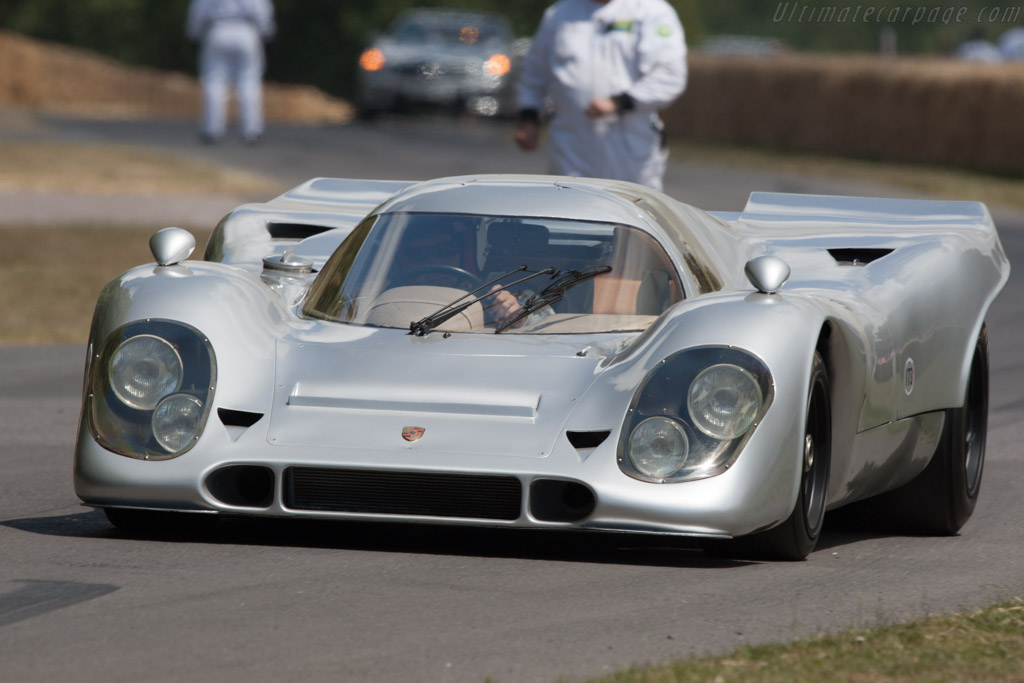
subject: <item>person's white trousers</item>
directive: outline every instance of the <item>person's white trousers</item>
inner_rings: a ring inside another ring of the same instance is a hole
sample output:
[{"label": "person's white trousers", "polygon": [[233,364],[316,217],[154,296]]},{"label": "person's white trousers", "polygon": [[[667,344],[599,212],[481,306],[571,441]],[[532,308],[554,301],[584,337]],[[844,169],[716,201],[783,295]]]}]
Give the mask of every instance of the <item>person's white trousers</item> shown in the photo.
[{"label": "person's white trousers", "polygon": [[257,139],[263,132],[262,78],[264,70],[264,55],[263,46],[258,33],[252,25],[241,21],[223,21],[215,24],[204,38],[200,56],[199,70],[203,93],[203,110],[200,124],[202,133],[209,138],[217,139],[224,135],[227,123],[229,88],[234,88],[238,103],[242,136],[249,140]]},{"label": "person's white trousers", "polygon": [[663,176],[667,165],[668,153],[663,144],[660,120],[656,114],[636,112],[624,115],[591,119],[581,111],[567,114],[556,112],[550,123],[548,140],[549,146],[549,172],[558,175],[591,177],[630,181],[661,190]]}]

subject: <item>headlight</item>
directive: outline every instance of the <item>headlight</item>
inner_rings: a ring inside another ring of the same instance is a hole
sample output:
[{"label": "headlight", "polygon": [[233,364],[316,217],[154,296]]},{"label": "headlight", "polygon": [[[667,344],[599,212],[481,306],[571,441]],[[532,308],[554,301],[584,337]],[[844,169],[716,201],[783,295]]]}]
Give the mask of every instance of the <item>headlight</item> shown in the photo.
[{"label": "headlight", "polygon": [[623,472],[632,477],[646,481],[661,483],[679,482],[710,477],[722,473],[732,465],[773,399],[774,389],[767,367],[757,358],[747,352],[725,347],[701,347],[681,351],[666,358],[651,371],[635,394],[622,429],[619,445],[618,463]]},{"label": "headlight", "polygon": [[689,441],[682,427],[675,421],[662,417],[652,417],[640,423],[631,433],[628,446],[629,458],[638,471],[651,478],[666,478],[681,469],[685,463],[689,452]]},{"label": "headlight", "polygon": [[176,394],[163,399],[152,414],[152,429],[155,440],[169,453],[180,452],[198,437],[199,424],[203,414],[203,404],[199,399],[187,394]]},{"label": "headlight", "polygon": [[510,71],[511,63],[510,59],[505,54],[497,53],[490,56],[488,60],[484,63],[485,72],[490,75],[498,77],[504,76]]},{"label": "headlight", "polygon": [[687,402],[688,413],[695,426],[706,435],[721,440],[733,439],[745,433],[759,413],[763,400],[760,388],[751,373],[733,364],[718,364],[704,370],[690,384]]},{"label": "headlight", "polygon": [[128,324],[114,331],[100,344],[93,342],[99,349],[92,363],[88,386],[87,406],[90,431],[100,446],[119,454],[140,459],[164,459],[181,455],[194,445],[203,431],[209,412],[216,379],[216,361],[209,341],[195,328],[176,322],[152,319]]},{"label": "headlight", "polygon": [[111,388],[117,397],[128,406],[142,410],[152,410],[163,397],[180,389],[182,377],[182,362],[177,352],[167,341],[153,335],[145,334],[129,338],[118,346],[110,361],[109,378]]},{"label": "headlight", "polygon": [[366,71],[378,71],[384,67],[386,63],[385,57],[382,51],[377,48],[369,48],[360,55],[359,62],[360,67]]}]

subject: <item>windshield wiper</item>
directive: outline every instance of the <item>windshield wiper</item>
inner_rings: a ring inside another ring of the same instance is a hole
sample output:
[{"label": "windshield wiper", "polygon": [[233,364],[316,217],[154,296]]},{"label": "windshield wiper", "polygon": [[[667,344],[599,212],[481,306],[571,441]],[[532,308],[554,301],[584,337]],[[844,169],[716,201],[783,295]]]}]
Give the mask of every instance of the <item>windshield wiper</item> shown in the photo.
[{"label": "windshield wiper", "polygon": [[542,270],[504,285],[493,291],[488,291],[481,295],[460,304],[459,302],[513,274],[527,270],[528,266],[524,264],[485,283],[479,287],[465,294],[431,314],[410,324],[410,333],[416,336],[422,336],[481,300],[498,292],[543,274],[557,274],[556,269],[552,267]]},{"label": "windshield wiper", "polygon": [[495,328],[495,333],[499,333],[533,313],[560,300],[567,290],[582,282],[611,271],[613,266],[607,265],[601,265],[577,270],[573,269],[556,274],[552,281],[538,292],[527,299],[520,310],[508,318]]}]

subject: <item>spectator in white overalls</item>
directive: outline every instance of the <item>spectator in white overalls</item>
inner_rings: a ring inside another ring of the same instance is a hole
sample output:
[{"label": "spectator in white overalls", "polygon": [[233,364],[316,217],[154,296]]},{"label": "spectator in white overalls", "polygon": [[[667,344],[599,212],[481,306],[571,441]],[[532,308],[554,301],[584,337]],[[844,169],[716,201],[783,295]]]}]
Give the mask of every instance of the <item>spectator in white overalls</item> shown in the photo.
[{"label": "spectator in white overalls", "polygon": [[257,142],[263,136],[263,111],[262,80],[265,62],[263,43],[273,37],[275,30],[273,7],[270,0],[191,0],[188,12],[186,31],[189,38],[200,43],[199,74],[203,92],[203,109],[200,122],[200,136],[207,143],[215,142],[225,136],[229,88],[233,87],[238,101],[242,137],[249,142]]},{"label": "spectator in white overalls", "polygon": [[1024,61],[1024,26],[1017,26],[1008,30],[1002,34],[999,40],[999,46],[1003,59],[1007,61]]},{"label": "spectator in white overalls", "polygon": [[988,40],[984,29],[976,29],[971,39],[960,44],[955,51],[955,55],[959,60],[992,64],[1003,61],[1003,55],[995,44]]},{"label": "spectator in white overalls", "polygon": [[547,100],[554,106],[549,128],[550,173],[561,175],[598,177],[632,181],[660,189],[667,159],[662,122],[657,112],[672,103],[685,89],[687,77],[686,50],[683,28],[675,10],[664,0],[561,0],[548,8],[524,60],[517,92],[521,115],[514,139],[523,150],[532,150],[538,145],[540,120]]}]

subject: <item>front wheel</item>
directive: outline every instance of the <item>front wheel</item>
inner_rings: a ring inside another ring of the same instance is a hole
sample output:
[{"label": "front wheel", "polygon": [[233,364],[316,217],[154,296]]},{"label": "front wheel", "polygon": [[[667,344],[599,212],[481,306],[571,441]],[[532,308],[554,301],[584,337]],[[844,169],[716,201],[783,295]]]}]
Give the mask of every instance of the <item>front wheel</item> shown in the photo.
[{"label": "front wheel", "polygon": [[784,522],[768,530],[724,542],[706,544],[704,548],[712,553],[764,559],[787,560],[803,560],[814,549],[822,529],[826,505],[831,456],[831,417],[830,386],[826,366],[819,352],[815,352],[812,365],[802,446],[802,471],[800,487],[796,502],[790,515]]}]

